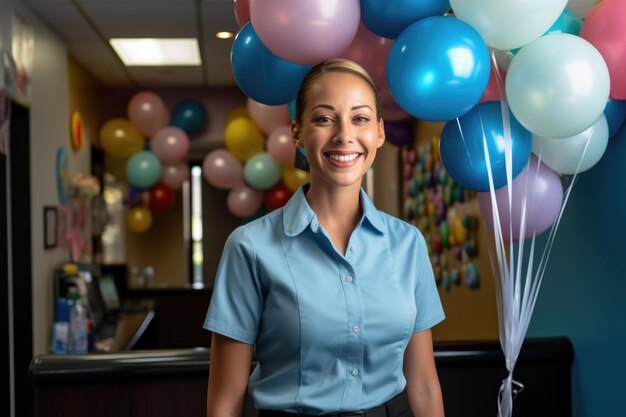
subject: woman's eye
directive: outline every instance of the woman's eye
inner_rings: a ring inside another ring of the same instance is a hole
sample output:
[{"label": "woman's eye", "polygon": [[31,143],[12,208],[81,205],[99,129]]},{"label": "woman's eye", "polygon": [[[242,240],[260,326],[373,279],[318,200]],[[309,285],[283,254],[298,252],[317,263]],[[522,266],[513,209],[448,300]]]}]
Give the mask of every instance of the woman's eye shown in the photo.
[{"label": "woman's eye", "polygon": [[328,116],[320,116],[315,119],[317,123],[327,123],[332,121],[332,119]]},{"label": "woman's eye", "polygon": [[365,116],[357,116],[356,118],[355,116],[355,121],[359,122],[364,123],[369,121],[369,118]]}]

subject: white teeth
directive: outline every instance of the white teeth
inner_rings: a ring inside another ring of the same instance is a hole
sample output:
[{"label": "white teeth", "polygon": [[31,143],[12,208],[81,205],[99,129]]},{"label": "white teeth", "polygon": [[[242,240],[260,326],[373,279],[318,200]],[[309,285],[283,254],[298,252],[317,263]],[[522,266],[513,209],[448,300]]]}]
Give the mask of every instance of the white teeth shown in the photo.
[{"label": "white teeth", "polygon": [[343,162],[347,162],[352,161],[357,158],[360,155],[356,153],[353,154],[345,155],[332,154],[328,154],[329,158],[338,161]]}]

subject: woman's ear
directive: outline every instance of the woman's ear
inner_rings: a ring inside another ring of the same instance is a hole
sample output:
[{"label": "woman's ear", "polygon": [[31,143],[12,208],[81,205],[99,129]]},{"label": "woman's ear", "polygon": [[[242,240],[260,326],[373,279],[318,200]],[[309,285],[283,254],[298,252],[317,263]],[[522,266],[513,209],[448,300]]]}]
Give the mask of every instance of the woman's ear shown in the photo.
[{"label": "woman's ear", "polygon": [[384,122],[382,118],[378,121],[378,134],[377,147],[379,148],[384,144],[385,138]]},{"label": "woman's ear", "polygon": [[302,142],[300,138],[300,129],[296,122],[292,120],[291,125],[291,132],[292,142],[296,148],[303,148],[303,146]]}]

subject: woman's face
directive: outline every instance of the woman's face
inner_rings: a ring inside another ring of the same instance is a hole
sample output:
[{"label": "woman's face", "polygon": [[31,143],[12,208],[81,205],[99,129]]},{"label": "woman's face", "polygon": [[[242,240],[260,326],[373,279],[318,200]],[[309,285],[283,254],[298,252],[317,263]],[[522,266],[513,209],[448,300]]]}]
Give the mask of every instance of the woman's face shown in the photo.
[{"label": "woman's face", "polygon": [[346,187],[360,187],[362,178],[373,163],[377,150],[384,142],[384,129],[382,120],[377,121],[375,97],[371,88],[365,80],[354,74],[337,72],[326,72],[313,81],[306,96],[300,124],[292,123],[292,138],[296,147],[305,149],[311,172],[311,181],[315,186]]}]

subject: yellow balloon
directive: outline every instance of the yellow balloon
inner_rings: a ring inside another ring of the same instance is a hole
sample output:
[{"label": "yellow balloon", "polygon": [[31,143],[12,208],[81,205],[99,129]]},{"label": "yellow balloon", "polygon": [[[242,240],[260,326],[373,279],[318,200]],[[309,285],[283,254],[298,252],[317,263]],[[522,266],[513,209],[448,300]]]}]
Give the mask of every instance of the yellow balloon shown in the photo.
[{"label": "yellow balloon", "polygon": [[236,158],[243,162],[256,154],[264,151],[264,136],[256,125],[251,119],[243,117],[237,117],[228,123],[225,130],[225,145]]},{"label": "yellow balloon", "polygon": [[235,119],[239,117],[248,118],[250,118],[247,108],[248,107],[242,106],[241,107],[237,107],[230,111],[227,116],[227,123],[228,123]]},{"label": "yellow balloon", "polygon": [[127,215],[127,226],[130,231],[137,233],[142,233],[146,231],[151,227],[152,223],[152,216],[151,212],[147,209],[143,207],[135,207],[130,209]]},{"label": "yellow balloon", "polygon": [[144,149],[144,138],[131,122],[126,119],[120,118],[115,118],[106,122],[101,128],[99,134],[100,145],[105,152],[110,155],[119,158],[127,158]]},{"label": "yellow balloon", "polygon": [[297,168],[291,167],[284,167],[282,174],[282,179],[285,185],[290,191],[294,192],[302,185],[310,181],[310,174],[306,171]]},{"label": "yellow balloon", "polygon": [[457,242],[462,245],[466,242],[468,235],[468,230],[463,225],[461,218],[458,215],[454,220],[453,228],[453,232]]}]

